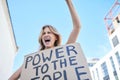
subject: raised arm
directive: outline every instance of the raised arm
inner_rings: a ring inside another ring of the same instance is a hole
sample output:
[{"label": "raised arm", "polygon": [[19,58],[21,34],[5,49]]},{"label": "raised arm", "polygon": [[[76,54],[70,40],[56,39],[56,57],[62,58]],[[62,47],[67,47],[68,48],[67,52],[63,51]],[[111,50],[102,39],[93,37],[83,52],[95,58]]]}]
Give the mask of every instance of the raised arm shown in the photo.
[{"label": "raised arm", "polygon": [[80,31],[81,26],[79,18],[75,9],[72,3],[72,0],[66,0],[66,2],[68,6],[72,19],[73,24],[73,28],[71,33],[68,39],[67,44],[76,42],[78,35]]},{"label": "raised arm", "polygon": [[8,79],[9,80],[17,80],[21,77],[20,76],[22,70],[22,66]]}]

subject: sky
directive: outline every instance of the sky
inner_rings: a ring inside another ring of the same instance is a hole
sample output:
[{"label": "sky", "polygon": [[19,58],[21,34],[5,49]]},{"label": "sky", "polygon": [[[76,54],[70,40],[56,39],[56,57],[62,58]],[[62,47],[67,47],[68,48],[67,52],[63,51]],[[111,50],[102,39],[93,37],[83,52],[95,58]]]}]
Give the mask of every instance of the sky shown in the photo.
[{"label": "sky", "polygon": [[[62,45],[66,45],[65,44],[72,29],[72,22],[69,10],[65,1],[66,0],[7,0],[9,8],[12,24],[14,31],[15,36],[17,45],[19,48],[16,54],[14,62],[13,71],[16,71],[22,64],[24,60],[24,56],[37,51],[39,48],[38,38],[41,30],[42,26],[48,24],[53,25],[59,32],[62,36]],[[74,6],[79,16],[82,27],[78,38],[76,42],[79,42],[87,59],[92,58],[101,58],[111,50],[111,47],[109,42],[108,33],[104,22],[104,18],[112,6],[115,1],[116,0],[72,0]]]}]

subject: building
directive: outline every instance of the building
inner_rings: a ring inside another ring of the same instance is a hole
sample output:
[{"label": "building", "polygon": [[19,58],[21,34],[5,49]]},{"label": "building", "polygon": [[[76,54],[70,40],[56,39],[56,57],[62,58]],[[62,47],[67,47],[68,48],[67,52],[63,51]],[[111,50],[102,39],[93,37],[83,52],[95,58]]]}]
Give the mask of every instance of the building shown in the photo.
[{"label": "building", "polygon": [[8,8],[7,5],[7,4],[6,0],[0,0],[0,80],[8,80],[8,76],[9,78],[12,73],[13,64],[17,49],[17,47],[15,39],[13,30],[11,21]]},{"label": "building", "polygon": [[[92,67],[90,68],[92,79],[93,80],[120,80],[120,12],[118,11],[119,9],[120,4],[118,0],[116,0],[116,1],[108,13],[105,17],[105,21],[108,32],[108,35],[109,39],[112,49],[112,50],[101,59]],[[114,13],[115,9],[117,9],[117,11],[115,12]],[[115,14],[113,15],[111,14],[116,13],[116,15]]]},{"label": "building", "polygon": [[99,58],[92,58],[87,60],[89,68],[94,66],[99,60]]}]

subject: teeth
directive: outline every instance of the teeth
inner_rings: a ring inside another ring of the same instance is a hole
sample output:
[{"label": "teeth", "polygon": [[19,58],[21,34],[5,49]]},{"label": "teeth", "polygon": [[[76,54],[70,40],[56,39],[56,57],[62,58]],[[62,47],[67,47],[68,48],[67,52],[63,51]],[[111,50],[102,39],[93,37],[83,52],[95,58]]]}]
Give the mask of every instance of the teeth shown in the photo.
[{"label": "teeth", "polygon": [[44,37],[45,42],[50,42],[50,38],[51,37],[48,36]]}]

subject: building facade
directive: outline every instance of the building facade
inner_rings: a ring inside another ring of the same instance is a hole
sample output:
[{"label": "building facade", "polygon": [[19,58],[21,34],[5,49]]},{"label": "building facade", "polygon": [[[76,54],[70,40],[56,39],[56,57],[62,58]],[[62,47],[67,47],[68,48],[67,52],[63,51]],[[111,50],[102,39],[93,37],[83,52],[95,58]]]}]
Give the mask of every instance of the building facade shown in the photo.
[{"label": "building facade", "polygon": [[11,22],[8,8],[6,0],[0,0],[0,80],[8,80],[8,79],[12,73],[13,64],[17,49],[16,41],[15,40],[14,33],[13,31]]},{"label": "building facade", "polygon": [[112,49],[112,50],[101,59],[92,67],[90,67],[91,74],[92,78],[92,80],[120,80],[120,14],[118,14],[118,15],[112,18],[112,29],[111,27],[109,28],[108,29],[108,35],[109,39]]}]

